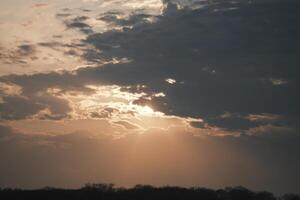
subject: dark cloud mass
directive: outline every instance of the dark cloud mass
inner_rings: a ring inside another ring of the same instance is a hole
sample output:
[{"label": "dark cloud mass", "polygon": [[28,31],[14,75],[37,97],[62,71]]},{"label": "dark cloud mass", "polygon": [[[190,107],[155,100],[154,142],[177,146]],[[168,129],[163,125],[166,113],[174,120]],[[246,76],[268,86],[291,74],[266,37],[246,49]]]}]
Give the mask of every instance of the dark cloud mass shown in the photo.
[{"label": "dark cloud mass", "polygon": [[[86,41],[104,52],[99,57],[108,57],[129,58],[132,62],[124,64],[107,65],[101,68],[85,69],[77,73],[82,76],[86,76],[106,82],[127,85],[146,84],[148,91],[163,91],[167,97],[153,102],[160,111],[181,116],[198,116],[210,118],[210,123],[215,124],[217,117],[227,112],[237,114],[241,117],[234,123],[221,122],[215,125],[231,129],[231,125],[247,127],[248,122],[242,117],[251,114],[259,114],[266,113],[299,116],[299,93],[297,92],[299,84],[299,35],[300,30],[297,21],[299,17],[298,10],[300,4],[296,1],[254,1],[250,3],[246,1],[231,3],[227,1],[214,1],[205,7],[194,10],[184,8],[179,10],[176,5],[169,2],[166,6],[164,13],[156,23],[144,23],[122,31],[112,31],[88,36]],[[170,86],[163,81],[169,77],[183,83]],[[285,80],[286,84],[273,84],[272,79]]]},{"label": "dark cloud mass", "polygon": [[[193,9],[186,7],[180,8],[171,1],[166,3],[162,16],[156,16],[157,20],[152,23],[144,19],[149,15],[133,14],[127,19],[119,19],[114,16],[118,13],[109,13],[101,19],[125,26],[130,24],[134,27],[100,33],[89,34],[84,43],[95,46],[85,54],[85,58],[91,61],[127,58],[131,62],[111,64],[93,68],[86,68],[77,70],[76,74],[64,73],[39,74],[31,76],[15,76],[6,78],[24,87],[26,95],[55,86],[63,88],[82,90],[85,84],[115,84],[123,86],[147,85],[143,90],[148,93],[155,92],[163,92],[167,97],[157,97],[145,101],[166,114],[188,117],[203,117],[210,125],[221,127],[229,130],[242,129],[246,130],[262,123],[250,121],[247,116],[251,114],[269,114],[280,115],[284,118],[293,118],[294,123],[299,121],[300,99],[298,90],[299,82],[299,35],[300,29],[298,23],[300,2],[291,0],[287,1],[277,1],[213,1],[203,3],[204,7]],[[86,28],[84,21],[89,18],[83,16],[74,18],[67,26],[71,27]],[[176,80],[176,84],[169,84],[165,81],[168,77]],[[226,113],[231,113],[226,118],[220,117]],[[136,103],[146,102],[142,99]],[[293,127],[298,124],[288,124]]]}]

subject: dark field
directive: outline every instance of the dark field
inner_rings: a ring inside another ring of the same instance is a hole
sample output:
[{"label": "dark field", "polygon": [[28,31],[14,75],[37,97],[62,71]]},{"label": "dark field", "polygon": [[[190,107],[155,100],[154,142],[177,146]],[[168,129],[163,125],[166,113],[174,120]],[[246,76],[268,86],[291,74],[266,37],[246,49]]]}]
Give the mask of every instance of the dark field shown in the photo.
[{"label": "dark field", "polygon": [[195,187],[191,188],[173,187],[169,186],[163,187],[156,187],[145,185],[138,185],[133,188],[116,188],[111,184],[89,184],[79,189],[67,189],[47,188],[32,190],[10,189],[0,189],[0,199],[7,200],[21,199],[24,200],[64,200],[91,200],[95,199],[116,200],[173,200],[222,200],[300,200],[299,196],[292,194],[288,194],[278,197],[275,196],[271,193],[264,191],[258,192],[254,192],[242,187],[230,187],[223,189],[215,190]]}]

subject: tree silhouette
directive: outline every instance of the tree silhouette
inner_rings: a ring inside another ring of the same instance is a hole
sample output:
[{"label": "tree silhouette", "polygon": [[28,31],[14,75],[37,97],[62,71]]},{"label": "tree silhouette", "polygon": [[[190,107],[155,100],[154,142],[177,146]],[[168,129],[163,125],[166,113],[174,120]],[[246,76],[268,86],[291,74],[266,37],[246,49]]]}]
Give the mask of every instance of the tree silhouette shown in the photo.
[{"label": "tree silhouette", "polygon": [[156,187],[149,185],[137,185],[132,188],[115,188],[114,184],[96,183],[89,183],[79,189],[61,189],[50,187],[46,187],[41,189],[33,190],[10,189],[10,188],[0,189],[0,199],[9,200],[41,200],[39,199],[48,200],[121,200],[163,200],[167,199],[174,200],[300,200],[300,196],[293,194],[287,194],[277,198],[271,193],[263,191],[264,192],[253,192],[241,186],[235,187],[228,187],[224,189],[215,190],[198,187],[186,188],[169,186],[161,187]]}]

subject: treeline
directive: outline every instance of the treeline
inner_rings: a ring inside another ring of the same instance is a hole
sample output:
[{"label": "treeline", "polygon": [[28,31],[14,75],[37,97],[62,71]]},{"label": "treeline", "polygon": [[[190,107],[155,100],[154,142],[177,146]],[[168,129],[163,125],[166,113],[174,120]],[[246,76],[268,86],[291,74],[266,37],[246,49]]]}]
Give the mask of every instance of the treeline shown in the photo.
[{"label": "treeline", "polygon": [[112,184],[86,184],[85,186],[79,189],[65,189],[51,188],[49,187],[40,189],[32,190],[10,189],[11,188],[0,189],[0,199],[7,200],[74,200],[101,200],[99,199],[108,200],[300,200],[299,195],[287,194],[280,197],[275,197],[272,193],[263,191],[264,192],[254,192],[242,187],[231,187],[223,189],[214,190],[205,188],[192,187],[192,188],[173,187],[169,186],[161,187],[155,187],[148,185],[137,185],[132,188],[117,188]]}]

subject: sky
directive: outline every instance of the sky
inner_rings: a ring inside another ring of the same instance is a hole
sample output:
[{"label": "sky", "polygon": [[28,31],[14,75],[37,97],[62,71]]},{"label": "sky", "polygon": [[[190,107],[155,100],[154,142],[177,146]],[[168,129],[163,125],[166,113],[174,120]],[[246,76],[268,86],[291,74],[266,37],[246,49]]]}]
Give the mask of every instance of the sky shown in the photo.
[{"label": "sky", "polygon": [[138,184],[149,184],[157,186],[172,185],[189,187],[194,186],[217,188],[241,185],[257,191],[267,190],[278,194],[300,192],[300,92],[300,33],[299,16],[300,2],[296,0],[64,0],[1,0],[0,8],[0,187],[37,188],[48,186],[71,188],[79,187],[87,183],[113,183],[119,186],[129,187]]}]

